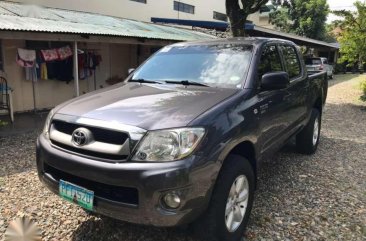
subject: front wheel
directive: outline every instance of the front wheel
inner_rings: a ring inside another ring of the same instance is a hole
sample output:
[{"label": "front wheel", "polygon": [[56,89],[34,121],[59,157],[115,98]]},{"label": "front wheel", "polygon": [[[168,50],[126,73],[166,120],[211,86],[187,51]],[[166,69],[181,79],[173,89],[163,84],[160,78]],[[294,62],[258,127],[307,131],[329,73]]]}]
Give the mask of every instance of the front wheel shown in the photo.
[{"label": "front wheel", "polygon": [[209,207],[205,214],[200,217],[194,224],[195,231],[203,240],[212,241],[237,241],[242,240],[246,226],[248,222],[253,203],[254,197],[255,176],[251,165],[247,159],[237,155],[229,155],[223,166],[216,183],[212,196]]},{"label": "front wheel", "polygon": [[321,124],[321,117],[320,113],[317,109],[313,108],[312,111],[310,119],[308,123],[301,132],[297,134],[296,139],[296,145],[297,149],[300,153],[307,154],[314,154],[316,151],[319,143]]}]

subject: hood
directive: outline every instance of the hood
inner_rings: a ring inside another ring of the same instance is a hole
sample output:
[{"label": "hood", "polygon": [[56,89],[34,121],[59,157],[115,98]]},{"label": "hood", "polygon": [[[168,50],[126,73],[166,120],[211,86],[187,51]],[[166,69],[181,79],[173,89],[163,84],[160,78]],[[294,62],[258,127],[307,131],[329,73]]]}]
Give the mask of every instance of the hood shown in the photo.
[{"label": "hood", "polygon": [[186,126],[190,122],[203,113],[220,102],[238,92],[238,89],[228,89],[192,86],[170,85],[129,83],[125,83],[107,89],[88,94],[68,102],[57,110],[57,113],[87,118],[109,121],[113,121],[142,128],[148,130],[169,128]]}]

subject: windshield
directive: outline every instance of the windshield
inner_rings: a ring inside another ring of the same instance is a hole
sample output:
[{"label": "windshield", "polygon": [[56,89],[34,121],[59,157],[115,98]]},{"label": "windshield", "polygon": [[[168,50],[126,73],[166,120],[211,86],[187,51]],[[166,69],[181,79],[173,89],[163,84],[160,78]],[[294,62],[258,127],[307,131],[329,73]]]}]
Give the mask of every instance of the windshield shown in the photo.
[{"label": "windshield", "polygon": [[321,63],[321,59],[317,58],[309,58],[305,60],[305,64],[308,65],[320,65]]},{"label": "windshield", "polygon": [[252,47],[244,45],[222,44],[223,45],[191,46],[169,46],[162,49],[137,70],[132,77],[133,80],[168,81],[187,81],[199,83],[213,87],[234,88],[240,88],[243,80],[247,73],[251,59],[252,53]]}]

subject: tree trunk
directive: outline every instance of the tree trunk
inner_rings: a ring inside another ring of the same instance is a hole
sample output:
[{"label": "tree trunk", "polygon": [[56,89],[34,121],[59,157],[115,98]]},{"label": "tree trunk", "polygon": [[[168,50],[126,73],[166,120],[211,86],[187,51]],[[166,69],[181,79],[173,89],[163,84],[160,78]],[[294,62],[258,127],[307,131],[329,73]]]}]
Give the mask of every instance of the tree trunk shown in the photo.
[{"label": "tree trunk", "polygon": [[239,0],[226,0],[226,7],[227,15],[230,21],[230,27],[233,37],[244,37],[245,35],[245,25],[248,14],[244,13],[244,12],[240,7],[238,1]]},{"label": "tree trunk", "polygon": [[229,17],[230,21],[230,27],[233,37],[242,37],[246,36],[245,27],[247,16],[244,16],[239,13],[234,13]]}]

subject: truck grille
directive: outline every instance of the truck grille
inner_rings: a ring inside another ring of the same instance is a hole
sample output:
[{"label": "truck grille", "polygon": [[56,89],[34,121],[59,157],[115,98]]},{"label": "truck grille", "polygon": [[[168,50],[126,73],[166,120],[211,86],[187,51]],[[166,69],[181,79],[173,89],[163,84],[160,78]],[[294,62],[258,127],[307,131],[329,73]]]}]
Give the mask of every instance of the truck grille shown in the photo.
[{"label": "truck grille", "polygon": [[[130,154],[129,135],[123,131],[113,130],[73,123],[55,119],[52,122],[50,129],[50,139],[55,148],[58,148],[69,152],[101,161],[125,161]],[[91,136],[85,144],[79,145],[73,142],[73,132],[79,128],[84,128],[89,132]]]},{"label": "truck grille", "polygon": [[90,130],[93,134],[95,141],[100,141],[100,142],[113,144],[120,145],[124,144],[128,136],[126,133],[105,129],[87,126],[75,124],[57,120],[54,120],[52,124],[54,125],[55,129],[66,134],[71,135],[75,129],[82,127],[84,127]]},{"label": "truck grille", "polygon": [[[44,172],[52,176],[55,180],[60,181],[60,179],[82,187],[92,191],[94,191],[95,196],[117,202],[136,206],[137,208],[139,202],[138,199],[138,190],[135,188],[118,186],[110,185],[93,181],[78,177],[55,168],[48,165],[44,162]],[[97,199],[95,203],[97,206]]]},{"label": "truck grille", "polygon": [[125,155],[118,155],[108,154],[97,152],[91,151],[75,148],[75,147],[63,144],[56,141],[52,141],[51,139],[51,143],[56,146],[60,149],[66,150],[76,154],[80,154],[80,155],[88,157],[92,157],[97,158],[101,160],[116,160],[116,161],[120,160],[124,160],[129,156]]}]

